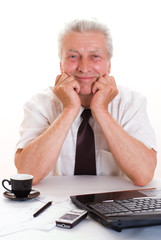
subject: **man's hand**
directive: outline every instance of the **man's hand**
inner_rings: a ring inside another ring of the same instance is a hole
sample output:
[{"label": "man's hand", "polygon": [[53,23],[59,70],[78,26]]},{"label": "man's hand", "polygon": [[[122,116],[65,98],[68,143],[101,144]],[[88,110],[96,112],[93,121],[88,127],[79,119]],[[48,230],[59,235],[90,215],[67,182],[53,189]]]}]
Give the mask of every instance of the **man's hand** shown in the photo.
[{"label": "man's hand", "polygon": [[69,76],[69,75],[65,73],[61,75],[59,75],[57,76],[55,84],[54,91],[55,95],[59,98],[63,105],[63,108],[66,109],[70,110],[74,110],[76,113],[77,114],[80,108],[81,104],[80,98],[78,94],[79,94],[80,88],[79,83],[75,80],[73,76]]},{"label": "man's hand", "polygon": [[100,111],[107,111],[109,103],[115,98],[118,93],[118,90],[115,81],[114,77],[108,75],[104,75],[104,76],[99,78],[98,81],[95,82],[92,89],[93,97],[90,104],[91,109],[93,114],[95,115]]}]

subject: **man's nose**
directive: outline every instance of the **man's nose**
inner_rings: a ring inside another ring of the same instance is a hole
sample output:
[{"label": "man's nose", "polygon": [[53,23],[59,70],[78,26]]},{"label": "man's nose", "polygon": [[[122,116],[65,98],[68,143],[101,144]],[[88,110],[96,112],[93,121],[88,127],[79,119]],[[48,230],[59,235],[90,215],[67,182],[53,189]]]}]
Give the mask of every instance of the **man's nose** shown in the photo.
[{"label": "man's nose", "polygon": [[84,73],[89,72],[91,69],[91,64],[89,59],[87,58],[81,58],[78,65],[78,71],[80,71]]}]

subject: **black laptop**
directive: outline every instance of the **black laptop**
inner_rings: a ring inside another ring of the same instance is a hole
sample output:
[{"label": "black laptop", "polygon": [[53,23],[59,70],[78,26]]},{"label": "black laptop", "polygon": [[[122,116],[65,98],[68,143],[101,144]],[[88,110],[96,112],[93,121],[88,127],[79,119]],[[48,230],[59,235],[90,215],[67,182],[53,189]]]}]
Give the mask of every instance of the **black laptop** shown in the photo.
[{"label": "black laptop", "polygon": [[87,210],[89,215],[94,219],[105,226],[119,231],[126,228],[139,227],[145,226],[160,225],[161,223],[161,189],[145,189],[143,190],[134,190],[126,191],[110,192],[100,193],[81,195],[72,196],[70,197],[73,203],[80,208]]}]

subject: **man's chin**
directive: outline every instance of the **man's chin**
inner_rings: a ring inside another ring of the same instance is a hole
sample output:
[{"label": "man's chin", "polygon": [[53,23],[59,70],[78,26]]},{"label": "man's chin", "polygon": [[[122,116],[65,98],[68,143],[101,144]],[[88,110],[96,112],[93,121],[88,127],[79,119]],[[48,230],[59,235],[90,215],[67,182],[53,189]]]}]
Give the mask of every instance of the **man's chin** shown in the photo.
[{"label": "man's chin", "polygon": [[93,95],[92,92],[92,90],[93,84],[89,85],[91,86],[87,85],[89,86],[81,86],[80,84],[80,90],[79,95],[81,95],[88,96]]},{"label": "man's chin", "polygon": [[80,89],[79,95],[82,96],[89,96],[93,95],[91,90],[89,91],[81,91]]}]

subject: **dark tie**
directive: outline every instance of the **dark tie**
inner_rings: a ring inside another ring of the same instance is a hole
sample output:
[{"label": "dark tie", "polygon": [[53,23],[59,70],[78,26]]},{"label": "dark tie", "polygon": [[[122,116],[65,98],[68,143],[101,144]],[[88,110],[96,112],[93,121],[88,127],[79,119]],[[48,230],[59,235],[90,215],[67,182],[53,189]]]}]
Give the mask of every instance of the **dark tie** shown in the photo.
[{"label": "dark tie", "polygon": [[81,115],[81,116],[83,119],[79,127],[77,135],[76,152],[75,164],[75,168],[74,175],[96,175],[96,170],[95,153],[95,149],[94,134],[92,129],[89,123],[89,119],[91,116],[91,110],[89,109],[85,109]]}]

